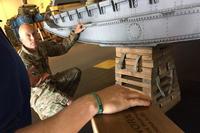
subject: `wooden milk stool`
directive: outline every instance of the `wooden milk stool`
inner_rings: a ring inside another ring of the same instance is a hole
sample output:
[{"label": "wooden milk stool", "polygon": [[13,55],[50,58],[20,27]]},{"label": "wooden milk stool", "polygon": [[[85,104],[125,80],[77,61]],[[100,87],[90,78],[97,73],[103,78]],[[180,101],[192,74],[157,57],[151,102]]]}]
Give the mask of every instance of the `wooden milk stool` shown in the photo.
[{"label": "wooden milk stool", "polygon": [[155,47],[132,47],[128,48],[122,47],[116,47],[116,56],[115,63],[116,61],[115,70],[115,77],[116,83],[123,86],[127,88],[134,89],[142,92],[148,95],[152,98],[152,102],[162,109],[162,111],[165,112],[172,108],[176,104],[180,101],[181,97],[180,95],[180,91],[173,57],[172,56],[172,46],[168,45],[159,45]]}]

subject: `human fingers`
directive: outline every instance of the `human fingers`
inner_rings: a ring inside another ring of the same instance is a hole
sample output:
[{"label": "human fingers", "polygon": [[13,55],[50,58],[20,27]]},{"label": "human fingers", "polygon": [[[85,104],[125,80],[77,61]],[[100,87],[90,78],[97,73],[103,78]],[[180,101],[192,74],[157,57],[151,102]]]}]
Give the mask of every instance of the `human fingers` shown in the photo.
[{"label": "human fingers", "polygon": [[32,75],[30,76],[34,75],[34,73],[35,69],[36,69],[34,65],[33,65],[27,69],[29,75]]},{"label": "human fingers", "polygon": [[42,80],[43,81],[47,79],[47,78],[51,75],[47,73],[43,73],[41,76]]},{"label": "human fingers", "polygon": [[80,24],[78,24],[75,29],[75,33],[79,33],[83,31],[85,28],[85,26]]},{"label": "human fingers", "polygon": [[142,92],[137,91],[128,89],[128,91],[129,91],[127,95],[129,95],[126,97],[131,98],[139,98],[147,100],[151,100],[151,98],[147,95]]},{"label": "human fingers", "polygon": [[80,28],[82,31],[86,28],[84,24],[80,23],[82,24],[78,24],[80,25]]},{"label": "human fingers", "polygon": [[139,98],[129,98],[128,100],[127,98],[128,104],[129,102],[130,107],[141,106],[149,106],[151,104],[150,100]]},{"label": "human fingers", "polygon": [[72,104],[72,100],[73,99],[69,98],[68,97],[66,105],[68,106]]}]

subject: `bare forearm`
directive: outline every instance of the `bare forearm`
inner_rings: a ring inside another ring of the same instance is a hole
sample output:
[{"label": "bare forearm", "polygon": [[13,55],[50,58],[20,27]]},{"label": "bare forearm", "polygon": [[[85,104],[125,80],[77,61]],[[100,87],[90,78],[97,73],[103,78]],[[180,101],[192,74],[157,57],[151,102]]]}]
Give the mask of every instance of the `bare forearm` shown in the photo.
[{"label": "bare forearm", "polygon": [[37,124],[28,127],[17,131],[17,133],[76,133],[97,113],[100,108],[99,103],[102,103],[103,107],[103,113],[105,114],[109,114],[117,112],[136,106],[149,106],[150,104],[150,98],[147,96],[141,93],[139,93],[135,91],[124,88],[118,85],[115,85],[108,87],[97,92],[96,93],[99,97],[100,100],[96,99],[98,98],[91,95],[87,95],[78,99],[75,101],[68,107],[56,115]]},{"label": "bare forearm", "polygon": [[59,133],[77,133],[93,116],[97,113],[97,109],[95,100],[93,96],[89,95],[82,97],[77,100],[70,105],[70,107],[65,109],[56,115],[50,118],[27,127],[19,130],[16,133]]}]

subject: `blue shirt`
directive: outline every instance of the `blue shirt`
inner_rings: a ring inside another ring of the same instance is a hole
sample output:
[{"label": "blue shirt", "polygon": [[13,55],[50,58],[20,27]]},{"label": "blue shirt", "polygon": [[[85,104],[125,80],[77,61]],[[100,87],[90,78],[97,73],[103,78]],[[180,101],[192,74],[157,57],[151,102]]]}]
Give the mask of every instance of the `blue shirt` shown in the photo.
[{"label": "blue shirt", "polygon": [[28,76],[25,68],[20,58],[10,43],[5,36],[1,28],[0,30],[0,133],[13,133],[16,129],[21,128],[30,124],[31,124],[31,116],[30,101],[29,103],[30,97],[30,84],[28,78]]}]

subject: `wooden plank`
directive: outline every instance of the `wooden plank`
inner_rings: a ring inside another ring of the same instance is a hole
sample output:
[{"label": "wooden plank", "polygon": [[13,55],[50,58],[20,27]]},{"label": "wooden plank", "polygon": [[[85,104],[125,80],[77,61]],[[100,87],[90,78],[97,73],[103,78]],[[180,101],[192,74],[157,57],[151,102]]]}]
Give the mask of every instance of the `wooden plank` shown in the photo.
[{"label": "wooden plank", "polygon": [[[164,85],[165,85],[168,83],[162,83],[161,85],[161,89],[162,89],[166,90],[164,89],[167,87],[172,87],[172,91],[176,90],[181,91],[179,89],[179,85],[178,81],[175,81],[173,84],[173,85],[168,84],[168,85],[169,86],[165,86]],[[160,92],[156,90],[158,90],[158,89],[156,85],[156,84],[151,85],[153,86],[152,89],[153,92]],[[165,88],[163,88],[163,85],[164,87]]]},{"label": "wooden plank", "polygon": [[140,78],[151,80],[151,75],[145,75],[142,73],[136,72],[128,71],[125,69],[115,69],[115,73],[120,74],[131,76],[135,77]]},{"label": "wooden plank", "polygon": [[[154,67],[153,62],[154,61],[141,61],[141,67],[152,68]],[[136,64],[135,60],[131,59],[125,59],[125,65],[131,65],[135,66]],[[118,64],[120,60],[120,58],[115,58],[115,62]]]},{"label": "wooden plank", "polygon": [[144,87],[142,92],[151,98],[152,98],[152,94],[151,91],[152,93],[151,88],[146,88]]},{"label": "wooden plank", "polygon": [[143,88],[143,87],[151,89],[149,88],[151,88],[151,84],[147,84],[140,82],[139,82],[132,80],[121,78],[117,77],[115,78],[116,80],[117,81],[129,84],[141,87]]},{"label": "wooden plank", "polygon": [[133,88],[122,85],[122,87],[135,91],[142,94],[146,94],[144,92],[135,88]]},{"label": "wooden plank", "polygon": [[[169,96],[164,98],[164,99],[159,100],[161,101],[157,101],[157,105],[158,103],[159,105],[162,110],[162,111],[166,112],[167,111],[177,104],[180,100],[181,98],[180,93],[174,93],[170,95]],[[173,97],[173,99],[170,98]]]},{"label": "wooden plank", "polygon": [[137,54],[141,55],[139,54],[144,55],[152,55],[152,48],[150,47],[136,48],[123,48],[117,47],[116,49],[116,53],[126,53]]},{"label": "wooden plank", "polygon": [[[144,74],[145,75],[152,75],[152,68],[148,68],[143,67],[139,68],[141,71],[138,71]],[[126,65],[125,68],[129,71],[134,71],[134,66],[132,65]]]},{"label": "wooden plank", "polygon": [[122,86],[122,82],[117,81],[114,83]]},{"label": "wooden plank", "polygon": [[[179,85],[177,84],[174,88],[173,86],[173,90],[169,95],[168,93],[166,97],[162,97],[160,93],[159,92],[159,91],[155,94],[153,96],[156,101],[159,101],[156,99],[160,99],[160,100],[164,99],[169,96],[178,95],[180,94]],[[161,97],[163,98],[160,98]]]},{"label": "wooden plank", "polygon": [[[166,106],[170,106],[171,107],[173,106],[170,104],[174,104],[173,105],[178,102],[179,102],[180,98],[179,100],[180,97],[180,94],[172,94],[168,96],[163,98],[158,101],[155,102],[161,105],[159,105],[161,109],[162,108],[166,108]],[[173,96],[173,99],[170,98]],[[170,109],[169,107],[167,108]]]}]

